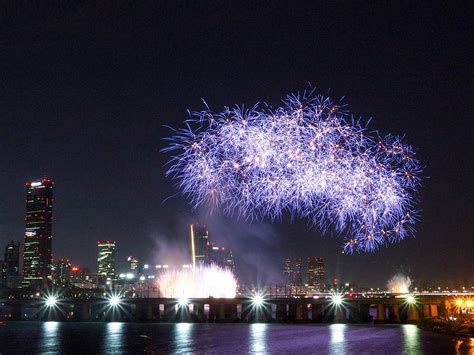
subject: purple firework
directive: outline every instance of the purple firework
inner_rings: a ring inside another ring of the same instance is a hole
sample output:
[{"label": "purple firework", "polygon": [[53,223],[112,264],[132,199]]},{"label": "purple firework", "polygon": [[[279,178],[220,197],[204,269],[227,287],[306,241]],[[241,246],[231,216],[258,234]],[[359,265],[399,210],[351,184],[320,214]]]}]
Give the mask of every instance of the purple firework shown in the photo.
[{"label": "purple firework", "polygon": [[170,139],[171,144],[163,150],[174,152],[167,174],[174,177],[182,191],[190,197],[194,206],[203,205],[248,218],[279,218],[284,212],[296,217],[307,218],[324,232],[332,227],[344,237],[344,252],[375,251],[380,245],[397,242],[414,232],[415,215],[414,204],[420,181],[420,165],[411,146],[403,143],[401,137],[389,135],[382,138],[377,132],[370,132],[348,116],[341,105],[334,104],[329,98],[311,92],[287,96],[281,107],[274,109],[257,105],[249,109],[226,107],[223,112],[215,113],[208,109],[193,113],[183,129],[179,129]]}]

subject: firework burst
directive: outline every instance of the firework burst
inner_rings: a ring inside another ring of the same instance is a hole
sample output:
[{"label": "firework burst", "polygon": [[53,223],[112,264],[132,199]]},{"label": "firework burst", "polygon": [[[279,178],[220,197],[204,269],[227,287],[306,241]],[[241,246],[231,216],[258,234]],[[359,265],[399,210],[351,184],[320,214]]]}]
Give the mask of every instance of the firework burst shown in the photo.
[{"label": "firework burst", "polygon": [[237,286],[237,281],[233,273],[228,269],[222,268],[213,264],[206,266],[200,266],[194,269],[185,269],[178,271],[168,271],[162,274],[158,279],[158,283],[162,297],[169,298],[206,298],[210,297],[221,298],[235,298]]},{"label": "firework burst", "polygon": [[250,109],[226,107],[223,112],[215,113],[208,109],[193,113],[185,128],[176,131],[176,135],[170,138],[171,144],[164,150],[174,152],[167,174],[174,177],[182,191],[190,197],[194,206],[206,205],[210,208],[252,219],[277,218],[287,212],[293,217],[307,218],[324,232],[332,227],[344,237],[344,252],[374,251],[381,245],[397,242],[414,232],[415,215],[414,204],[419,183],[420,165],[411,146],[403,143],[401,137],[389,135],[382,137],[376,132],[370,132],[357,121],[350,118],[343,105],[334,103],[328,98],[316,94],[312,91],[287,96],[280,108],[256,105]]}]

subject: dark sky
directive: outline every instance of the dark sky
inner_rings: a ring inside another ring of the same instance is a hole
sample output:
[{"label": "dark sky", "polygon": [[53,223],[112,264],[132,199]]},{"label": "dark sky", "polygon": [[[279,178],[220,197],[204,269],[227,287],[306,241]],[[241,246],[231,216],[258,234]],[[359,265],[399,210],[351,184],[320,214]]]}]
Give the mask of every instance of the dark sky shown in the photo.
[{"label": "dark sky", "polygon": [[[66,257],[95,271],[96,239],[115,239],[121,262],[129,252],[148,262],[178,262],[188,244],[188,224],[198,221],[208,224],[212,240],[234,248],[241,278],[254,282],[277,282],[285,256],[321,255],[326,261],[329,276],[364,285],[383,286],[396,271],[406,272],[418,282],[431,282],[437,285],[474,285],[473,142],[472,32],[469,2],[406,2],[403,6],[381,2],[334,1],[229,1],[224,3],[199,1],[139,2],[131,1],[19,1],[3,2],[0,9],[0,249],[9,239],[22,240],[23,230],[25,182],[47,174],[55,180],[53,257]],[[205,98],[212,109],[221,110],[224,105],[251,104],[262,100],[277,106],[286,94],[307,88],[308,82],[336,100],[344,95],[352,114],[372,119],[371,127],[383,133],[406,134],[406,140],[416,147],[427,176],[419,198],[422,217],[415,236],[372,254],[347,256],[340,253],[341,237],[321,234],[308,226],[307,220],[251,223],[217,215],[210,216],[203,210],[193,211],[186,200],[179,196],[163,201],[178,191],[164,175],[167,156],[160,152],[170,131],[162,125],[180,126],[190,110],[203,109],[200,98]]]}]

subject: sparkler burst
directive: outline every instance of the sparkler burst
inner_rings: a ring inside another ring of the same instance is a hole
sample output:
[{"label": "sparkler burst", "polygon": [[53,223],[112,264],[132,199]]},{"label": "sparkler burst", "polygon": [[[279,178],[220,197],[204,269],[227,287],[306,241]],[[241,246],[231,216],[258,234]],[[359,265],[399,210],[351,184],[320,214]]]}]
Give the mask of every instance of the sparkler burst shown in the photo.
[{"label": "sparkler burst", "polygon": [[223,112],[215,113],[208,109],[193,113],[183,129],[176,130],[176,135],[170,138],[171,144],[163,151],[174,152],[167,174],[174,177],[182,191],[190,197],[194,206],[206,205],[212,209],[218,209],[227,214],[237,214],[246,218],[278,218],[285,212],[294,217],[307,218],[324,233],[332,227],[344,237],[344,252],[375,251],[379,246],[399,241],[414,232],[413,228],[416,218],[414,207],[421,169],[412,147],[403,143],[401,137],[389,135],[382,137],[376,132],[369,131],[345,112],[343,106],[311,91],[287,96],[282,106],[275,109],[265,106],[256,105],[250,109],[226,107]]},{"label": "sparkler burst", "polygon": [[194,298],[206,298],[210,297],[221,298],[235,298],[237,286],[237,281],[233,273],[228,269],[222,268],[213,264],[208,266],[200,266],[194,269],[185,269],[178,271],[168,271],[159,276],[158,283],[162,297],[169,298],[177,298],[181,299]]}]

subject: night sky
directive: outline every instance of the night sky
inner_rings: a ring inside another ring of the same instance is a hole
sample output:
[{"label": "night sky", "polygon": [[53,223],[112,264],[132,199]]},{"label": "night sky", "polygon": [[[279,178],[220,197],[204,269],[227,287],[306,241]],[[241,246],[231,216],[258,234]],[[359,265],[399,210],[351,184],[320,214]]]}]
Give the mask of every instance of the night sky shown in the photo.
[{"label": "night sky", "polygon": [[[96,240],[115,239],[121,265],[129,253],[151,263],[185,263],[189,223],[207,223],[212,241],[233,248],[242,281],[269,284],[281,280],[284,257],[315,255],[325,257],[328,276],[367,286],[383,286],[395,272],[405,272],[418,283],[430,282],[437,286],[474,286],[473,141],[472,33],[469,2],[446,2],[445,6],[430,2],[407,2],[400,7],[380,2],[369,5],[364,2],[230,1],[225,4],[201,1],[138,2],[132,1],[14,1],[1,3],[0,13],[0,251],[10,239],[21,241],[24,232],[25,182],[48,174],[55,182],[53,258],[65,257],[96,272]],[[417,148],[417,155],[426,169],[418,207],[422,210],[416,236],[372,254],[341,255],[342,238],[335,235],[322,235],[304,220],[291,221],[287,216],[273,224],[268,221],[253,223],[208,213],[205,209],[194,210],[165,175],[167,155],[161,152],[171,131],[163,125],[180,126],[187,117],[187,110],[202,110],[202,97],[218,112],[226,105],[242,104],[251,105],[260,100],[277,106],[286,94],[308,88],[308,82],[335,100],[343,96],[354,116],[372,119],[369,127],[384,133],[406,134],[406,141]]]}]

